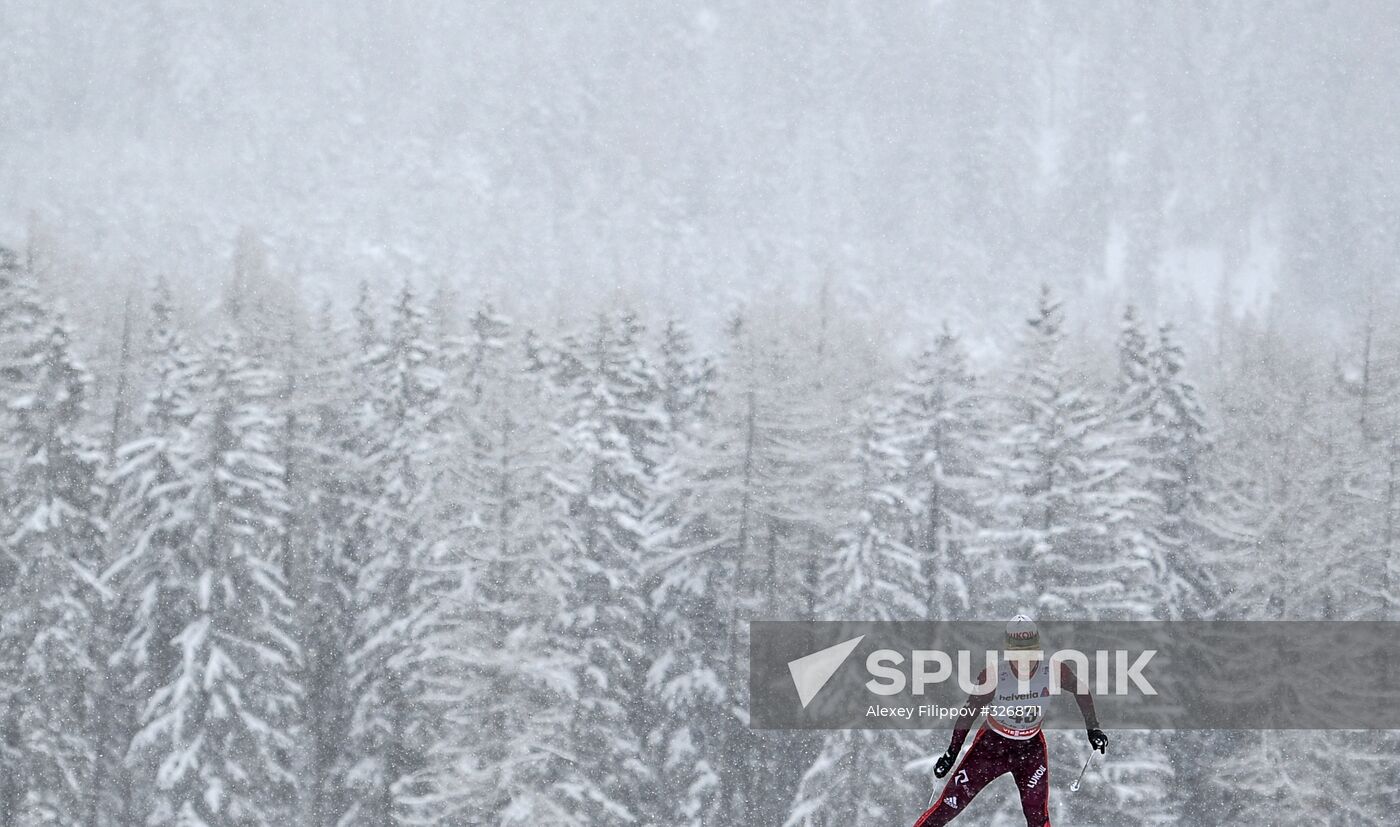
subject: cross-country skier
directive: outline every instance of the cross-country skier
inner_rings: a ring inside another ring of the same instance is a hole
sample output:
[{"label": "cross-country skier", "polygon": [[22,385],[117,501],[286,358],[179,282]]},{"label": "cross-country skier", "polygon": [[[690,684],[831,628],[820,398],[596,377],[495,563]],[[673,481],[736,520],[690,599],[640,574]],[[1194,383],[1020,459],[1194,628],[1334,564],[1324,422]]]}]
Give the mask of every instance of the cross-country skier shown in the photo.
[{"label": "cross-country skier", "polygon": [[[953,766],[968,733],[968,722],[975,721],[985,706],[988,713],[971,746],[932,807],[922,814],[914,827],[941,827],[956,817],[989,782],[1003,774],[1011,773],[1018,789],[1027,827],[1049,827],[1049,777],[1047,744],[1041,727],[1049,698],[1049,668],[1043,660],[1010,659],[1000,665],[993,691],[968,698],[946,753],[935,763],[935,776],[942,779]],[[1078,680],[1071,670],[1060,663],[1060,687],[1074,694],[1083,715],[1091,748],[1104,752],[1108,741],[1097,722],[1090,694],[1078,692]],[[1040,650],[1039,633],[1033,621],[1024,615],[1017,615],[1006,626],[1005,645],[1008,650]],[[1029,672],[1029,692],[1020,690],[1018,663]],[[977,680],[980,687],[986,677],[985,669]]]}]

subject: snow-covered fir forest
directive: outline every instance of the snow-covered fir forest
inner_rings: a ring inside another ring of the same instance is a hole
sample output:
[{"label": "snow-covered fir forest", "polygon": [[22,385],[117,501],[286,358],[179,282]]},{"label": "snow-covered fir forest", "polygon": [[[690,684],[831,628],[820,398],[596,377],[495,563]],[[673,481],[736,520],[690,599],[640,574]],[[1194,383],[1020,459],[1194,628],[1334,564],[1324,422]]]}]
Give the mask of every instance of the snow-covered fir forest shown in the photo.
[{"label": "snow-covered fir forest", "polygon": [[[1101,2],[633,0],[576,3],[314,0],[0,0],[0,710],[0,826],[61,825],[885,827],[911,823],[927,804],[947,732],[761,732],[748,727],[748,622],[753,619],[1280,619],[1400,619],[1400,7],[1390,0]],[[1049,731],[1054,825],[1400,824],[1400,736],[1393,732],[1136,732],[1102,721],[1112,741],[1076,794],[1067,789],[1088,751],[1083,731]],[[1023,825],[1012,784],[998,779],[956,825]]]},{"label": "snow-covered fir forest", "polygon": [[[746,727],[747,621],[753,618],[988,619],[1027,609],[1047,618],[1393,619],[1400,473],[1400,340],[1388,315],[1361,321],[1349,346],[1324,358],[1259,322],[1221,330],[1217,349],[1187,352],[1171,322],[1119,307],[1112,346],[1095,349],[1072,332],[1070,303],[1048,288],[1011,295],[1023,318],[1004,359],[979,362],[965,352],[962,329],[935,326],[912,353],[873,347],[866,328],[819,304],[751,305],[711,332],[618,307],[546,325],[527,324],[449,292],[362,287],[345,308],[307,306],[262,267],[233,261],[216,310],[204,313],[159,277],[125,307],[118,348],[89,348],[32,247],[0,254],[0,382],[5,430],[0,575],[0,824],[884,825],[910,822],[923,809],[946,732],[759,732]],[[1394,824],[1400,757],[1393,732],[1116,732],[1108,757],[1091,770],[1083,792],[1052,797],[1056,823],[1264,824],[1288,814],[1316,823]],[[980,800],[977,824],[1020,823],[1012,788],[999,781]],[[1058,772],[1070,773],[1085,753],[1082,732],[1050,733]]]}]

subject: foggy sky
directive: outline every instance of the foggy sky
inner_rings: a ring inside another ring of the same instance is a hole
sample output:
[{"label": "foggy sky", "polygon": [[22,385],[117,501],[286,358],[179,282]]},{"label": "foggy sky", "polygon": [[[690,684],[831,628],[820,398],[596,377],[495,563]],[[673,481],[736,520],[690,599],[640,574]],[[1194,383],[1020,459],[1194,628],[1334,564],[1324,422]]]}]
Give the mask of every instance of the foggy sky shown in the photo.
[{"label": "foggy sky", "polygon": [[1127,296],[1149,308],[1211,315],[1224,295],[1237,312],[1262,312],[1288,298],[1343,318],[1393,276],[1397,250],[1396,112],[1400,112],[1400,7],[1385,2],[1151,3],[812,2],[411,3],[39,2],[0,0],[0,243],[20,245],[35,227],[90,264],[95,278],[161,270],[190,285],[216,284],[226,271],[240,227],[262,236],[277,268],[315,290],[406,277],[501,292],[548,310],[620,285],[651,300],[682,305],[699,295],[710,312],[759,290],[829,291],[850,304],[917,318],[997,311],[1007,288],[1045,279],[1107,304]]}]

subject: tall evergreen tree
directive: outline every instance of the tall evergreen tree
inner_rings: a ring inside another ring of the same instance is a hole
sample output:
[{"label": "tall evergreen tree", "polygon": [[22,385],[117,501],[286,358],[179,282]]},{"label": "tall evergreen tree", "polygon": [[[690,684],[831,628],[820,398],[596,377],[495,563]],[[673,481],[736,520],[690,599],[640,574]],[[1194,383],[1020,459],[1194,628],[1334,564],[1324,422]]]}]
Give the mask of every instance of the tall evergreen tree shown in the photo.
[{"label": "tall evergreen tree", "polygon": [[988,437],[981,414],[982,400],[959,339],[945,328],[931,347],[919,353],[896,388],[892,426],[905,436],[904,453],[908,456],[907,487],[914,519],[908,542],[919,558],[927,588],[928,618],[957,619],[976,609],[968,552],[984,519],[979,509],[985,483],[984,456]]},{"label": "tall evergreen tree", "polygon": [[[18,822],[24,799],[22,733],[20,725],[23,652],[26,648],[24,606],[20,591],[24,559],[8,544],[0,545],[0,660],[0,824],[9,827]],[[30,274],[21,269],[18,255],[8,248],[0,247],[0,384],[5,401],[28,394],[32,386],[34,370],[32,356],[25,355],[35,350],[34,331],[42,325],[45,314],[32,289]],[[0,443],[0,458],[5,469],[17,469],[24,458],[22,451],[7,440]],[[0,485],[6,515],[18,501],[20,491],[7,474]],[[0,411],[6,430],[14,426],[15,416],[7,403]]]},{"label": "tall evergreen tree", "polygon": [[1173,551],[1169,566],[1174,572],[1167,577],[1168,582],[1179,584],[1164,597],[1166,616],[1207,617],[1219,599],[1217,563],[1211,552],[1220,540],[1209,530],[1213,505],[1210,500],[1209,457],[1211,438],[1205,411],[1195,386],[1185,375],[1185,356],[1170,324],[1160,324],[1151,361],[1157,393],[1153,414],[1155,437],[1154,448],[1159,471],[1155,493],[1162,509],[1159,534],[1164,545]]},{"label": "tall evergreen tree", "polygon": [[303,651],[303,723],[300,765],[303,782],[301,822],[322,827],[336,824],[347,798],[339,770],[354,708],[349,687],[349,647],[345,631],[353,622],[358,562],[354,552],[364,540],[364,525],[353,505],[368,498],[362,494],[368,487],[355,461],[354,386],[355,363],[346,333],[327,304],[314,317],[310,341],[317,343],[313,352],[302,357],[305,367],[296,384],[295,426],[291,433],[297,468],[292,494],[300,512],[288,529],[297,536],[289,551],[295,552],[296,576],[290,591],[296,602],[299,636]]},{"label": "tall evergreen tree", "polygon": [[[830,618],[905,620],[923,617],[927,607],[924,569],[915,551],[907,543],[915,517],[908,486],[910,478],[909,442],[892,425],[892,413],[873,400],[868,405],[857,431],[854,466],[859,470],[850,484],[853,514],[828,553],[823,576],[823,616]],[[918,740],[904,732],[876,732],[856,729],[827,733],[821,751],[801,779],[786,825],[791,827],[884,822],[901,819],[920,794],[904,771],[905,764],[921,756]],[[867,783],[871,775],[884,779],[878,786]]]},{"label": "tall evergreen tree", "polygon": [[457,346],[456,370],[451,369],[450,440],[447,450],[454,471],[444,481],[444,497],[452,509],[441,513],[459,583],[447,597],[434,625],[428,685],[443,722],[442,734],[426,756],[423,794],[413,801],[413,820],[422,824],[473,822],[513,825],[572,822],[574,809],[557,785],[569,777],[570,755],[558,737],[569,725],[570,660],[551,624],[565,603],[560,559],[541,537],[545,498],[544,471],[551,447],[545,423],[550,386],[503,316],[486,306],[473,313]]},{"label": "tall evergreen tree", "polygon": [[[1136,510],[1131,526],[1136,542],[1152,562],[1152,579],[1148,585],[1153,619],[1199,619],[1217,611],[1219,595],[1217,553],[1221,539],[1210,530],[1212,504],[1208,489],[1206,453],[1209,443],[1205,414],[1194,387],[1184,375],[1184,357],[1169,325],[1162,325],[1150,345],[1132,306],[1125,313],[1119,341],[1118,414],[1124,448],[1130,458],[1129,483],[1149,493]],[[1223,742],[1213,733],[1179,732],[1168,734],[1132,734],[1129,745],[1145,756],[1163,750],[1170,764],[1169,789],[1176,810],[1204,819],[1218,803],[1210,786],[1195,783],[1205,769],[1198,758]]]},{"label": "tall evergreen tree", "polygon": [[644,518],[656,471],[654,452],[663,418],[654,368],[634,316],[601,317],[586,335],[569,337],[562,347],[555,381],[564,391],[557,429],[558,448],[549,479],[552,504],[547,541],[562,554],[568,592],[568,603],[558,619],[560,633],[578,655],[577,694],[567,742],[579,763],[576,780],[563,786],[581,824],[604,824],[656,818],[655,768],[643,759],[643,741],[653,722],[643,679],[649,667],[646,648],[647,605],[638,574],[653,541]]},{"label": "tall evergreen tree", "polygon": [[428,334],[424,312],[411,288],[405,285],[394,302],[388,326],[380,338],[364,301],[357,309],[359,354],[354,449],[359,480],[353,492],[358,536],[352,551],[356,575],[348,666],[353,709],[342,771],[349,798],[338,823],[392,824],[410,818],[411,801],[422,794],[419,780],[438,722],[432,707],[423,702],[428,654],[423,648],[435,621],[432,610],[448,588],[434,558],[439,546],[428,522],[439,474],[434,461],[440,440],[442,376],[436,348]]},{"label": "tall evergreen tree", "polygon": [[152,675],[174,672],[173,648],[152,643],[175,638],[180,620],[159,601],[175,593],[158,587],[164,566],[180,553],[180,546],[191,541],[190,522],[179,506],[193,454],[193,425],[199,406],[197,385],[203,361],[186,343],[174,319],[174,309],[168,285],[161,279],[156,285],[151,310],[151,325],[142,354],[146,369],[144,402],[135,412],[135,438],[118,446],[110,476],[114,492],[111,509],[113,561],[106,574],[117,594],[110,617],[121,642],[111,660],[111,679],[128,689],[117,698],[111,712],[120,717],[119,728],[125,766],[121,769],[126,789],[111,814],[117,824],[139,821],[151,810],[149,780],[155,777],[156,756],[125,755],[140,726],[143,708],[154,686]]},{"label": "tall evergreen tree", "polygon": [[[1045,616],[1091,614],[1100,618],[1143,616],[1149,566],[1138,548],[1133,547],[1132,520],[1146,493],[1128,484],[1128,464],[1106,408],[1065,362],[1063,306],[1046,287],[1028,324],[1008,403],[1009,424],[993,457],[994,493],[986,504],[995,511],[1001,523],[988,534],[1001,565],[1023,566],[1019,600],[1038,607]],[[993,570],[980,573],[996,582],[1008,572]],[[1015,604],[998,607],[1003,615],[1015,610]]]},{"label": "tall evergreen tree", "polygon": [[661,428],[656,447],[656,471],[644,511],[647,533],[656,540],[643,562],[643,586],[650,613],[648,647],[652,661],[645,688],[660,706],[654,725],[646,737],[648,756],[658,775],[658,789],[668,791],[659,816],[668,823],[697,826],[715,821],[721,802],[721,777],[725,731],[732,721],[722,666],[714,657],[725,645],[723,582],[732,563],[725,554],[732,549],[704,505],[702,490],[707,482],[699,472],[707,433],[713,425],[714,365],[698,354],[688,331],[673,319],[664,328],[657,354]]},{"label": "tall evergreen tree", "polygon": [[19,599],[9,604],[10,622],[19,621],[23,645],[18,721],[24,758],[20,768],[24,796],[21,821],[76,824],[92,822],[92,786],[98,781],[99,709],[104,668],[99,640],[105,590],[100,584],[104,530],[99,446],[83,430],[84,396],[89,380],[85,370],[73,359],[68,332],[61,321],[45,319],[30,349],[20,354],[33,367],[27,392],[7,398],[8,409],[15,418],[10,438],[20,463],[7,472],[17,489],[6,517],[5,546],[18,560]]},{"label": "tall evergreen tree", "polygon": [[9,436],[0,455],[5,471],[0,539],[0,737],[0,823],[87,823],[92,817],[90,788],[98,779],[99,720],[95,719],[104,666],[97,661],[105,589],[100,585],[104,528],[99,449],[83,428],[89,377],[73,355],[68,328],[41,300],[32,275],[9,250],[0,249],[0,412]]},{"label": "tall evergreen tree", "polygon": [[215,344],[203,369],[173,334],[167,337],[141,436],[122,450],[123,465],[117,475],[129,515],[138,515],[130,589],[138,601],[129,640],[137,693],[147,698],[131,759],[149,770],[142,780],[151,790],[147,820],[188,824],[281,824],[293,816],[298,786],[294,766],[299,688],[296,681],[299,652],[289,632],[291,610],[277,557],[285,524],[285,505],[274,423],[265,406],[268,379],[238,354],[236,340],[226,337]]},{"label": "tall evergreen tree", "polygon": [[[706,481],[701,490],[706,512],[712,516],[723,567],[720,603],[728,638],[723,648],[726,694],[737,701],[725,736],[721,778],[722,819],[734,821],[775,821],[784,817],[791,802],[791,791],[820,747],[820,739],[806,733],[760,733],[749,730],[742,699],[748,698],[747,621],[758,617],[811,616],[818,612],[823,549],[829,548],[843,512],[832,505],[844,491],[835,484],[848,473],[842,438],[845,410],[838,402],[838,388],[823,382],[829,375],[816,370],[821,339],[814,345],[810,327],[794,321],[794,329],[785,329],[783,320],[757,315],[735,317],[729,324],[716,382],[714,427],[708,432],[698,471]],[[791,759],[779,763],[763,759],[770,752],[785,752]]]},{"label": "tall evergreen tree", "polygon": [[1203,616],[1217,603],[1207,521],[1206,452],[1210,446],[1205,415],[1194,386],[1184,375],[1184,355],[1169,325],[1162,325],[1150,345],[1132,306],[1126,310],[1119,341],[1119,366],[1116,407],[1121,450],[1129,463],[1128,484],[1147,495],[1135,501],[1129,528],[1135,546],[1145,552],[1152,565],[1151,584],[1152,616],[1163,619]]},{"label": "tall evergreen tree", "polygon": [[[1142,516],[1150,511],[1152,494],[1132,473],[1138,457],[1140,429],[1124,430],[1121,420],[1070,367],[1064,348],[1064,316],[1061,302],[1045,287],[1029,323],[1013,385],[1010,425],[994,454],[995,496],[987,502],[999,523],[989,535],[994,568],[983,576],[1004,577],[1024,566],[1019,599],[1046,617],[1069,617],[1104,620],[1149,619],[1155,611],[1153,566],[1142,534]],[[1142,820],[1156,823],[1168,818],[1165,783],[1171,768],[1163,746],[1149,733],[1128,736],[1131,742],[1118,748],[1134,757],[1102,771],[1118,801],[1099,812],[1086,813],[1073,802],[1056,801],[1056,820],[1101,818],[1131,800]],[[1149,376],[1131,325],[1123,359],[1130,376]],[[1017,606],[1005,605],[1000,612],[1007,615]]]}]

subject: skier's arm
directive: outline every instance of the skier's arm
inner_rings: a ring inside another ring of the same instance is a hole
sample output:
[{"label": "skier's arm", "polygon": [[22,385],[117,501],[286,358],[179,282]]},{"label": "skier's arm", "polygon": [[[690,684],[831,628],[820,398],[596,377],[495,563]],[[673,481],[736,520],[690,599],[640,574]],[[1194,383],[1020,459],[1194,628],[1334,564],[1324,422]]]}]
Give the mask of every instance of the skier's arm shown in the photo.
[{"label": "skier's arm", "polygon": [[1067,664],[1061,662],[1059,666],[1060,684],[1062,688],[1073,693],[1077,704],[1084,719],[1088,738],[1093,748],[1101,752],[1106,750],[1107,738],[1099,726],[1092,699],[1087,686],[1080,692],[1080,687],[1077,677]]},{"label": "skier's arm", "polygon": [[[947,753],[956,756],[961,749],[972,726],[982,714],[982,710],[991,702],[994,696],[994,690],[980,695],[970,695],[962,707],[952,737]],[[979,683],[983,680],[979,676]]]},{"label": "skier's arm", "polygon": [[[970,695],[960,710],[950,743],[946,751],[935,764],[934,773],[937,778],[943,778],[951,768],[965,741],[972,724],[982,715],[982,710],[994,697],[994,689],[984,694]],[[977,685],[982,685],[986,674],[984,669],[978,677]]]},{"label": "skier's arm", "polygon": [[1092,698],[1086,685],[1081,693],[1078,678],[1068,664],[1061,662],[1059,666],[1060,678],[1060,685],[1063,691],[1067,691],[1073,693],[1087,729],[1093,730],[1099,728]]}]

